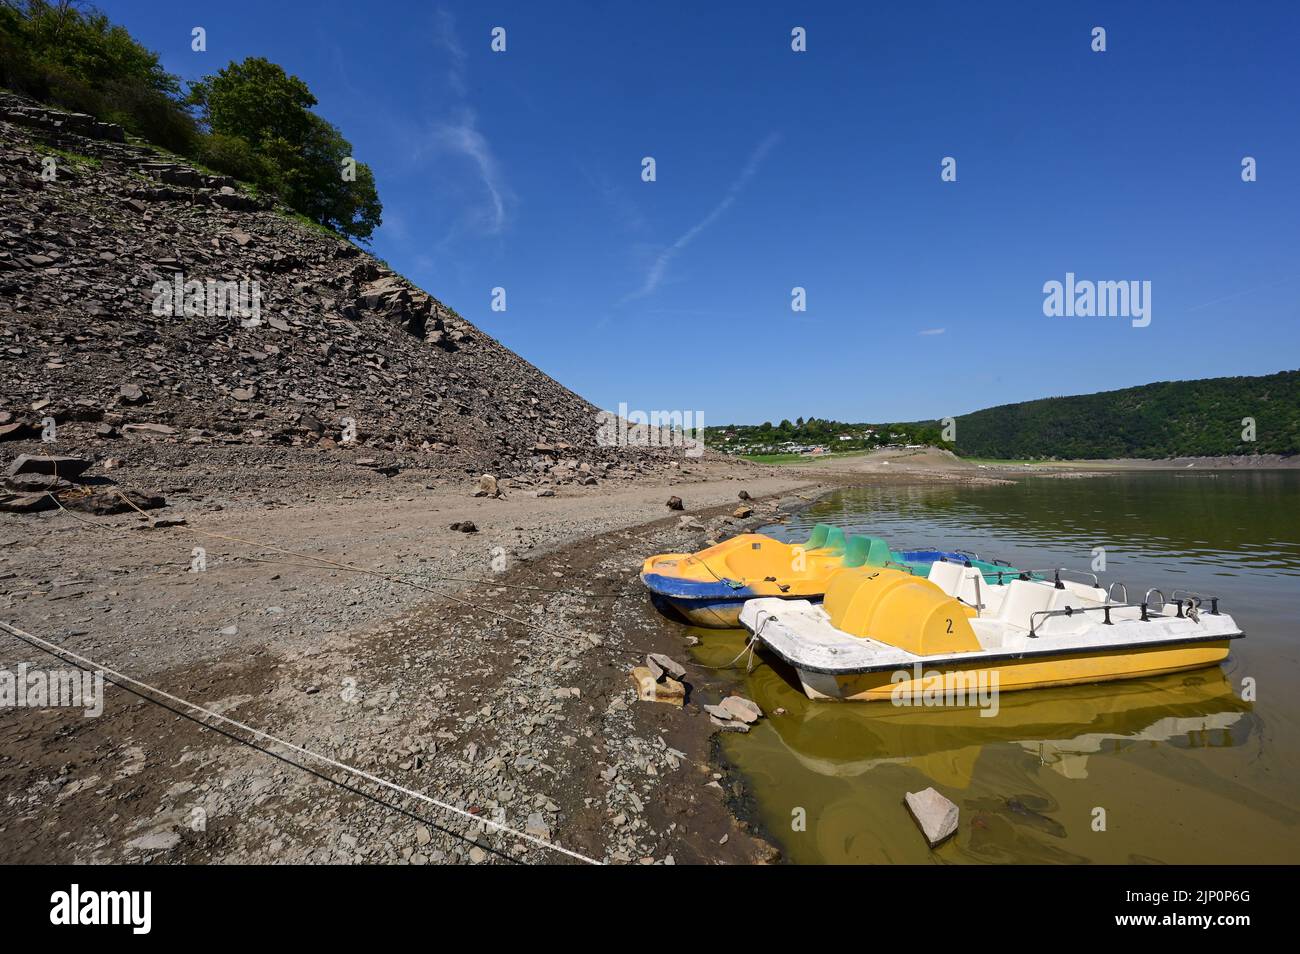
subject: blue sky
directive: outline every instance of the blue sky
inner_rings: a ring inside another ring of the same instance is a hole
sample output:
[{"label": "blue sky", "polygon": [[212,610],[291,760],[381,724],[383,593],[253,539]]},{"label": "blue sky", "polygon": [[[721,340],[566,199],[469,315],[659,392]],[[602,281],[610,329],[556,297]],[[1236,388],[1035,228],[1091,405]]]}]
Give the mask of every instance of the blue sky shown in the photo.
[{"label": "blue sky", "polygon": [[[1300,365],[1300,4],[1286,3],[618,3],[300,2],[102,0],[98,6],[162,56],[166,68],[189,80],[249,55],[267,56],[304,80],[376,175],[386,219],[372,246],[376,255],[572,389],[605,408],[698,410],[709,424],[814,416],[866,422],[934,418],[1006,402],[1180,378],[1268,373]],[[1070,272],[1082,279],[1151,281],[1151,325],[1138,329],[1125,318],[1046,318],[1042,284]],[[190,51],[191,27],[207,29],[207,53]],[[1242,157],[1256,157],[1258,182],[1241,181]],[[940,181],[942,157],[957,159],[957,182]],[[790,30],[807,28],[807,53],[792,52]],[[807,312],[790,310],[792,287],[807,289]],[[642,157],[656,158],[657,182],[641,181]],[[1106,53],[1091,51],[1092,27],[1106,28]],[[507,51],[491,52],[491,30],[505,27]],[[507,311],[490,310],[495,286],[506,288]]]}]

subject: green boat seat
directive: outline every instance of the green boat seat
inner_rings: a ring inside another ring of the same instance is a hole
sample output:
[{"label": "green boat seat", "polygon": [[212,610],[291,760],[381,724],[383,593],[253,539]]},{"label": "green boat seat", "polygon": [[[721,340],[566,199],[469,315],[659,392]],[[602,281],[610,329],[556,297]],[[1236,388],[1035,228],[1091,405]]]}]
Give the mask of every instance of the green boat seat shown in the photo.
[{"label": "green boat seat", "polygon": [[848,540],[842,566],[849,567],[869,566],[874,567],[883,567],[893,558],[887,543],[884,539],[870,536],[855,535]]},{"label": "green boat seat", "polygon": [[830,525],[819,523],[813,527],[810,538],[801,545],[805,551],[821,548],[825,545],[829,532],[833,529]]},{"label": "green boat seat", "polygon": [[837,527],[829,527],[824,546],[825,551],[829,553],[843,553],[846,546],[846,537],[844,531]]}]

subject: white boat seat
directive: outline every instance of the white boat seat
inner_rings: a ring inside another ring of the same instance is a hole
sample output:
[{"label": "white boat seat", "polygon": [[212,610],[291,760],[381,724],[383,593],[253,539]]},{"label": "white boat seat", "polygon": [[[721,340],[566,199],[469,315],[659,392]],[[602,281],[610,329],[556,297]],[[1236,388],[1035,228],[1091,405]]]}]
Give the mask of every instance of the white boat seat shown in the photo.
[{"label": "white boat seat", "polygon": [[938,586],[949,596],[959,596],[963,581],[963,573],[964,567],[956,563],[936,559],[931,565],[927,579]]},{"label": "white boat seat", "polygon": [[1006,585],[989,584],[979,569],[945,561],[937,561],[931,565],[928,579],[940,587],[947,595],[956,597],[971,607],[979,604],[981,615],[989,615],[997,612],[1006,591]]},{"label": "white boat seat", "polygon": [[1027,581],[1017,579],[1009,583],[1006,588],[1006,595],[997,611],[996,618],[1001,621],[1027,630],[1031,613],[1049,609],[1058,592],[1051,583]]}]

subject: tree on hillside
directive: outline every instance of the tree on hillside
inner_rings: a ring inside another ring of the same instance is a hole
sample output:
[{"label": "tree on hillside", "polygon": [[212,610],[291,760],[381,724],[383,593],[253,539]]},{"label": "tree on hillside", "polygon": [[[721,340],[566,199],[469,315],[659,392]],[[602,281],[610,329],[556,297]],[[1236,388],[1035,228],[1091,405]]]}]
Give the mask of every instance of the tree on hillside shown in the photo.
[{"label": "tree on hillside", "polygon": [[188,101],[197,108],[202,126],[234,153],[245,153],[250,170],[265,177],[259,184],[278,192],[287,204],[305,215],[348,236],[367,240],[381,221],[382,211],[370,166],[355,162],[352,179],[344,175],[344,163],[352,157],[352,146],[335,127],[311,111],[318,101],[304,82],[262,57],[249,57],[191,85]]},{"label": "tree on hillside", "polygon": [[136,42],[129,32],[94,9],[84,12],[72,0],[3,0],[0,4],[0,85],[64,108],[90,113],[105,121],[119,124],[132,132],[173,151],[189,154],[197,137],[195,123],[179,102],[180,80],[162,68],[159,56]]},{"label": "tree on hillside", "polygon": [[367,240],[381,221],[382,209],[371,168],[351,161],[352,147],[337,128],[312,111],[318,102],[305,83],[262,57],[234,63],[192,85],[187,95],[182,95],[180,80],[162,68],[159,56],[138,43],[127,30],[75,0],[0,0],[0,85],[54,105],[95,115],[155,144],[276,194],[291,208],[345,236]]}]

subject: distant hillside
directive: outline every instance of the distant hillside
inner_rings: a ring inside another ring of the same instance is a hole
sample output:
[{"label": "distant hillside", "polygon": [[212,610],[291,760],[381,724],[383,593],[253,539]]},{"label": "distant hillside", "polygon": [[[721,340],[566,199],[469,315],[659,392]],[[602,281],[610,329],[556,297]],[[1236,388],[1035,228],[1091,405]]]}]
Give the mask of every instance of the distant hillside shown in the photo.
[{"label": "distant hillside", "polygon": [[[1255,377],[1229,377],[1157,383],[1094,394],[1049,398],[989,408],[956,418],[956,450],[963,456],[998,458],[1149,458],[1300,453],[1300,370]],[[1255,420],[1255,441],[1243,440],[1243,418]]]}]

